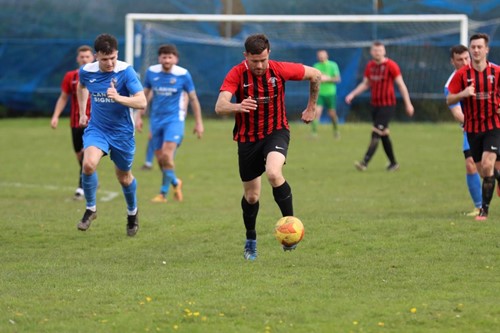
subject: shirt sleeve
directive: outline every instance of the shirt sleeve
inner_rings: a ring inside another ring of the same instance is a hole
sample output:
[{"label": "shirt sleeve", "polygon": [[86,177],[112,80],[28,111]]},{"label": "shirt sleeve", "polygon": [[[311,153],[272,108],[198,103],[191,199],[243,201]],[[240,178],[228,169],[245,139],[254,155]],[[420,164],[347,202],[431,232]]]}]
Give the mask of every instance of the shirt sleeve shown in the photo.
[{"label": "shirt sleeve", "polygon": [[335,62],[333,62],[333,76],[339,76],[340,74],[340,72],[338,64]]},{"label": "shirt sleeve", "polygon": [[187,71],[185,77],[186,75],[186,79],[184,83],[183,88],[187,93],[189,93],[195,90],[195,88],[193,80],[191,74]]},{"label": "shirt sleeve", "polygon": [[144,88],[146,88],[151,89],[152,87],[150,79],[150,72],[151,74],[150,70],[147,70],[145,75],[144,84]]},{"label": "shirt sleeve", "polygon": [[240,76],[236,67],[233,67],[228,73],[225,78],[220,89],[220,91],[227,91],[234,95],[237,91],[240,80]]},{"label": "shirt sleeve", "polygon": [[276,62],[277,66],[278,69],[279,67],[280,74],[283,75],[283,76],[285,80],[289,80],[298,81],[303,80],[305,72],[305,70],[304,65],[300,63],[286,62]]},{"label": "shirt sleeve", "polygon": [[395,78],[402,74],[400,68],[396,62],[392,61],[390,61],[389,64],[389,70],[393,78]]},{"label": "shirt sleeve", "polygon": [[67,94],[72,94],[72,87],[71,83],[72,77],[72,72],[67,72],[64,77],[62,82],[61,83],[61,90]]},{"label": "shirt sleeve", "polygon": [[365,67],[364,73],[364,77],[368,79],[370,82],[370,69],[372,65],[372,64],[371,60],[370,63],[369,61]]},{"label": "shirt sleeve", "polygon": [[[450,110],[457,106],[460,106],[461,105],[460,102],[458,102],[456,103],[448,106],[448,107]],[[445,86],[444,89],[444,94],[446,98],[449,94],[449,90],[448,87]]]},{"label": "shirt sleeve", "polygon": [[459,93],[461,89],[460,86],[460,79],[461,75],[460,72],[457,72],[450,81],[448,88],[449,93],[454,94]]},{"label": "shirt sleeve", "polygon": [[127,81],[126,85],[130,95],[134,95],[141,91],[143,91],[143,87],[139,80],[138,76],[134,69],[133,70],[132,66],[128,66],[126,70],[126,75]]},{"label": "shirt sleeve", "polygon": [[78,70],[79,76],[79,81],[81,85],[86,86],[84,81],[85,77],[86,71],[83,70],[83,66]]},{"label": "shirt sleeve", "polygon": [[[446,83],[445,84],[444,89],[444,93],[445,99],[449,94],[449,90],[448,88],[450,83],[452,79],[455,75],[456,72],[453,72],[450,76]],[[457,106],[459,106],[461,105],[460,102],[458,102],[452,105],[449,105],[448,107],[450,110]]]}]

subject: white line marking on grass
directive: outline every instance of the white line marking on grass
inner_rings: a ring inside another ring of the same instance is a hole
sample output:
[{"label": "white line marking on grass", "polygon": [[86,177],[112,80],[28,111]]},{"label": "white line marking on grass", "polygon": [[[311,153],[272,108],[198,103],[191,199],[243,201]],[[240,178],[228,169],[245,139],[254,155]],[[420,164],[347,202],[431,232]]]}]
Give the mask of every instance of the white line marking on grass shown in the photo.
[{"label": "white line marking on grass", "polygon": [[[48,190],[55,190],[74,191],[74,188],[68,187],[62,187],[53,185],[33,184],[27,184],[15,182],[0,182],[0,187],[6,187],[29,188],[40,188]],[[104,202],[108,202],[116,198],[119,194],[118,192],[108,191],[98,189],[98,193],[100,197],[99,201]]]}]

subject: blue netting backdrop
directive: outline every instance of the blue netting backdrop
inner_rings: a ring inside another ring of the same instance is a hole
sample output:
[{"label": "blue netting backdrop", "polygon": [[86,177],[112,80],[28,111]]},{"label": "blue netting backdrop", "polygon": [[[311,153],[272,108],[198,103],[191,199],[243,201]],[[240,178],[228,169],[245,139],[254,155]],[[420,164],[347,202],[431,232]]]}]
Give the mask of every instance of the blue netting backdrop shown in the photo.
[{"label": "blue netting backdrop", "polygon": [[[74,0],[68,3],[57,0],[0,0],[0,111],[7,110],[9,115],[50,115],[60,91],[60,82],[65,72],[75,68],[75,49],[82,44],[92,45],[95,37],[104,32],[117,36],[120,43],[120,58],[125,59],[125,15],[132,12],[143,13],[222,14],[225,9],[221,0],[171,0],[167,1],[153,0],[134,1],[128,0]],[[221,38],[220,28],[215,24],[202,23],[194,25],[176,25],[184,33],[170,33],[168,38],[154,31],[154,26],[137,25],[137,29],[151,29],[149,45],[144,45],[142,50],[154,49],[163,42],[176,43],[181,53],[181,65],[191,70],[205,114],[211,114],[222,79],[231,66],[242,60],[243,40],[248,33],[265,32],[271,38],[273,59],[302,62],[311,65],[315,62],[315,50],[320,46],[329,50],[332,59],[338,62],[342,73],[342,83],[339,87],[339,100],[361,79],[363,67],[369,57],[367,46],[347,47],[343,44],[357,40],[394,38],[394,27],[385,29],[383,25],[378,25],[375,34],[356,24],[313,28],[304,39],[303,25],[296,25],[291,32],[289,26],[243,25],[241,30],[229,39]],[[374,9],[372,0],[356,0],[345,2],[326,0],[303,0],[299,1],[277,0],[234,0],[233,7],[239,13],[254,14],[297,15],[381,14],[467,14],[470,20],[471,32],[480,31],[490,34],[492,39],[490,57],[491,61],[500,62],[500,57],[495,58],[498,48],[498,13],[500,9],[500,1],[429,0],[425,1],[415,1],[383,0],[383,7]],[[400,65],[410,90],[425,98],[441,94],[443,82],[451,70],[448,63],[448,48],[458,40],[457,31],[447,35],[434,36],[431,32],[419,31],[413,34],[422,34],[422,38],[399,42],[387,47],[389,56],[394,57]],[[307,96],[307,82],[292,82],[287,85],[289,111],[300,112],[305,105],[304,100]],[[137,59],[136,68],[140,73],[146,65],[146,60]],[[347,113],[345,105],[339,104],[339,113]],[[194,27],[191,38],[186,38],[185,33]],[[436,63],[436,58],[443,59],[440,66],[429,64]],[[402,36],[413,32],[398,31]]]},{"label": "blue netting backdrop", "polygon": [[[135,26],[135,33],[140,36],[141,44],[136,46],[139,50],[134,58],[134,65],[139,74],[143,75],[150,64],[156,62],[158,46],[164,43],[175,43],[180,51],[180,65],[189,69],[196,81],[197,91],[202,101],[209,105],[214,105],[220,84],[231,67],[242,61],[243,43],[248,34],[265,32],[271,40],[271,59],[306,63],[311,66],[316,60],[316,51],[323,48],[328,50],[332,60],[337,61],[342,73],[342,82],[338,87],[338,113],[342,119],[347,111],[343,98],[362,78],[364,66],[370,57],[369,50],[373,35],[386,43],[389,56],[394,56],[396,60],[400,64],[413,98],[442,98],[442,87],[450,72],[448,61],[448,48],[459,41],[458,23],[439,23],[440,31],[436,33],[436,26],[426,23],[410,24],[388,23],[316,23],[276,23],[272,22],[260,23],[233,23],[232,35],[226,38],[222,37],[218,23],[208,22],[157,22],[139,21]],[[288,82],[287,87],[287,98],[288,112],[299,114],[307,103],[308,91],[307,82]],[[441,74],[442,80],[436,79]]]}]

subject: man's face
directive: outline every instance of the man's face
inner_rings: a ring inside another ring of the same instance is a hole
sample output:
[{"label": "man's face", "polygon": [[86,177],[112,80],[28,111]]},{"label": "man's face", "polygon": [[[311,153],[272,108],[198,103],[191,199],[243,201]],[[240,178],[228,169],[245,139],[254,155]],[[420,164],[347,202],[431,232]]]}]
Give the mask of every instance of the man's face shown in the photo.
[{"label": "man's face", "polygon": [[97,52],[96,55],[97,60],[99,64],[99,69],[103,72],[111,72],[113,71],[115,67],[117,62],[118,53],[117,49],[110,54],[105,54],[101,52]]},{"label": "man's face", "polygon": [[80,67],[81,66],[85,64],[90,63],[94,61],[94,57],[93,53],[89,50],[87,51],[80,51],[77,56],[77,58],[76,60]]},{"label": "man's face", "polygon": [[471,40],[469,49],[473,60],[476,62],[480,62],[486,59],[486,57],[489,51],[489,47],[487,46],[486,45],[486,41],[482,38],[479,39]]},{"label": "man's face", "polygon": [[260,76],[264,75],[268,67],[269,63],[269,53],[270,53],[269,49],[265,49],[262,53],[258,54],[254,54],[246,53],[245,51],[244,55],[245,57],[249,68],[253,75]]},{"label": "man's face", "polygon": [[382,62],[382,61],[385,57],[386,54],[385,47],[384,45],[375,45],[371,47],[370,53],[374,61],[378,63]]},{"label": "man's face", "polygon": [[165,54],[166,53],[162,53],[158,58],[158,62],[162,65],[163,70],[167,72],[171,70],[173,66],[173,65],[177,64],[178,60],[178,57],[175,55],[171,53]]},{"label": "man's face", "polygon": [[328,60],[328,55],[326,51],[318,51],[317,54],[317,58],[319,62],[324,62]]},{"label": "man's face", "polygon": [[451,63],[454,67],[457,70],[464,66],[468,65],[470,62],[470,55],[468,51],[466,51],[460,54],[455,53],[453,54],[453,58],[451,58]]}]

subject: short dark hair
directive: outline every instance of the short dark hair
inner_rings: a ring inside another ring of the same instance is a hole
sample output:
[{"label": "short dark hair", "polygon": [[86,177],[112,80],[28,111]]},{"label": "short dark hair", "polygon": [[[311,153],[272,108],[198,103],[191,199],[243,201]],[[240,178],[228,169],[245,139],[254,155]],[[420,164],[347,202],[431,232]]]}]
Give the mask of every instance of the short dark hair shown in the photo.
[{"label": "short dark hair", "polygon": [[262,34],[253,34],[255,35],[251,35],[246,39],[245,44],[245,50],[247,53],[254,54],[258,54],[262,53],[266,49],[270,50],[270,43],[266,35]]},{"label": "short dark hair", "polygon": [[484,33],[475,33],[477,34],[473,34],[469,39],[469,42],[473,42],[471,41],[479,39],[484,39],[485,41],[486,46],[488,46],[489,42],[489,38],[488,34]]},{"label": "short dark hair", "polygon": [[374,41],[372,44],[372,46],[384,46],[384,44],[380,41]]},{"label": "short dark hair", "polygon": [[161,45],[158,50],[158,54],[159,56],[163,54],[172,54],[176,56],[178,56],[178,51],[175,45],[169,44],[163,44],[165,45]]},{"label": "short dark hair", "polygon": [[81,53],[79,52],[84,52],[88,51],[92,52],[93,51],[91,47],[88,45],[81,45],[77,50],[77,54]]},{"label": "short dark hair", "polygon": [[450,58],[453,58],[455,53],[459,55],[465,52],[468,52],[468,48],[465,46],[461,44],[457,44],[450,48]]},{"label": "short dark hair", "polygon": [[102,34],[96,37],[94,44],[94,49],[96,53],[99,52],[108,55],[118,50],[118,43],[117,39],[113,36],[109,34]]}]

